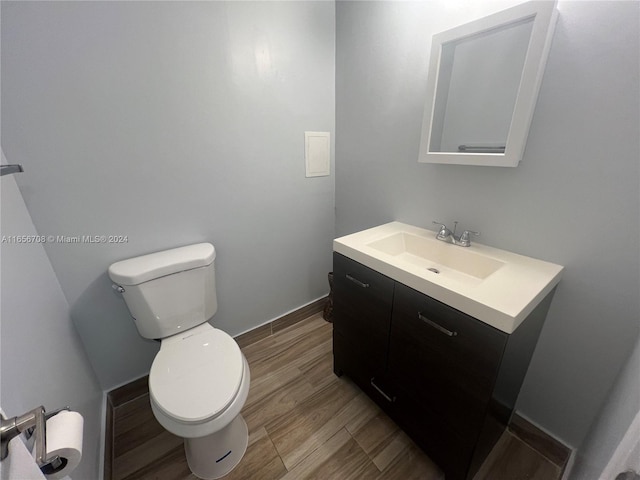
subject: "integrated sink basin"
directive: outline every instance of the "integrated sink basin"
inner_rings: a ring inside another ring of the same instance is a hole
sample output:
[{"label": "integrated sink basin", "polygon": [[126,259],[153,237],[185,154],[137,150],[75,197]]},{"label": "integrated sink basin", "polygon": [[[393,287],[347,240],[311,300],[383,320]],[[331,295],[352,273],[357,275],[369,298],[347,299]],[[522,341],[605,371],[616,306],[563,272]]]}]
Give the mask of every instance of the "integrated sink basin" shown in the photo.
[{"label": "integrated sink basin", "polygon": [[414,289],[453,307],[507,333],[512,333],[528,315],[560,281],[563,267],[555,264],[473,242],[470,247],[463,247],[436,240],[436,232],[398,222],[392,222],[336,239],[332,245],[335,251]]},{"label": "integrated sink basin", "polygon": [[[476,283],[473,279],[483,280],[506,264],[503,262],[468,250],[464,247],[451,248],[452,245],[435,239],[416,235],[402,231],[369,243],[368,246],[390,256],[394,256],[398,261],[405,262],[409,264],[422,266],[432,273],[447,275],[462,281]],[[465,279],[457,275],[462,274],[472,277],[472,279]]]}]

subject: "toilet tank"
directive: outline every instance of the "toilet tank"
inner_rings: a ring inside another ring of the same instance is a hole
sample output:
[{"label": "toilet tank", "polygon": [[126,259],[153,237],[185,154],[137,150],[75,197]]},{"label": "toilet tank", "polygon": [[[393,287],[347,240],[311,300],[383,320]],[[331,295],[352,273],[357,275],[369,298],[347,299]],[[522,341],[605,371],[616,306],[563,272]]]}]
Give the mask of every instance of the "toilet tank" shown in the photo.
[{"label": "toilet tank", "polygon": [[161,339],[184,331],[207,321],[215,314],[217,307],[214,260],[215,260],[215,247],[207,242],[149,254],[117,262],[109,267],[108,272],[111,279],[120,289],[140,335],[150,339]]}]

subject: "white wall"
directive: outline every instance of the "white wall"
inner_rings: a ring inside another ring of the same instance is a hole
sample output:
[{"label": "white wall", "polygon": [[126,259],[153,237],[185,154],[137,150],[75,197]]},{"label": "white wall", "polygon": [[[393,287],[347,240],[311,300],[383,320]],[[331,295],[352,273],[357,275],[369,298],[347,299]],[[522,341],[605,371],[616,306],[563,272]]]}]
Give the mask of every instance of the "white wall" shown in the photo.
[{"label": "white wall", "polygon": [[[84,416],[83,459],[72,476],[78,480],[98,478],[102,416],[102,393],[69,315],[69,308],[42,244],[21,244],[2,241],[0,252],[0,276],[1,280],[0,315],[0,405],[8,417],[22,414],[40,405],[50,411],[67,405]],[[31,236],[37,234],[13,176],[5,176],[0,180],[1,216],[0,233],[4,239],[19,235]]]},{"label": "white wall", "polygon": [[566,270],[557,291],[516,407],[519,411],[572,446],[579,447],[637,339],[639,327],[639,192],[640,122],[638,2],[558,2],[560,14],[523,161],[517,168],[475,167],[417,163],[431,34],[489,13],[479,11],[507,7],[507,3],[437,0],[427,2],[337,2],[336,117],[336,234],[341,235],[396,219],[432,229],[431,221],[460,222],[459,227],[483,232],[479,242],[564,265]]},{"label": "white wall", "polygon": [[331,2],[2,2],[2,145],[8,158],[25,166],[26,172],[16,180],[39,232],[46,235],[125,235],[129,241],[118,244],[45,244],[90,359],[102,386],[107,389],[147,373],[158,344],[140,338],[121,298],[113,291],[106,272],[111,262],[159,250],[205,241],[215,244],[219,310],[212,322],[234,336],[328,294],[326,273],[331,270],[331,242],[334,235],[334,178],[330,177],[304,178],[304,131],[334,131],[335,5]]}]

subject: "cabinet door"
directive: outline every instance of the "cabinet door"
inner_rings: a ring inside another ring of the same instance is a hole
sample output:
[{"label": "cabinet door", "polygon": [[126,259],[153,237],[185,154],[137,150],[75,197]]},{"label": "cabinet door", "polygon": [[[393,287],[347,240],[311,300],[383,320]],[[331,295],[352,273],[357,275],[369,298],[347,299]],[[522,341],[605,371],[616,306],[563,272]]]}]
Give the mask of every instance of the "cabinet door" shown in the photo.
[{"label": "cabinet door", "polygon": [[364,391],[371,392],[371,379],[383,384],[386,369],[391,312],[394,287],[394,281],[379,273],[342,255],[334,253],[334,368],[337,373],[346,372]]},{"label": "cabinet door", "polygon": [[394,419],[402,428],[444,472],[446,480],[465,480],[471,463],[475,445],[463,438],[449,426],[441,416],[431,411],[418,399],[413,395],[406,392],[401,388],[397,388],[393,390],[396,396],[392,415]]},{"label": "cabinet door", "polygon": [[507,338],[506,334],[446,305],[401,284],[396,284],[389,352],[389,376],[416,401],[435,414],[462,438],[474,444],[480,431],[493,388]]}]

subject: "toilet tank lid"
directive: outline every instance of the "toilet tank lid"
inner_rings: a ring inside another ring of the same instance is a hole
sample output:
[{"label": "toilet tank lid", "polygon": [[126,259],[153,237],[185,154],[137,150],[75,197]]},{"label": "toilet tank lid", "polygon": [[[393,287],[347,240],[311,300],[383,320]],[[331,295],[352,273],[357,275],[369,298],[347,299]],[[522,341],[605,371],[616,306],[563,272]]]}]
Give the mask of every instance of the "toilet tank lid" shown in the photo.
[{"label": "toilet tank lid", "polygon": [[215,247],[209,243],[200,243],[145,255],[117,262],[111,265],[108,270],[111,280],[120,285],[137,285],[153,279],[183,271],[210,265],[215,260]]}]

